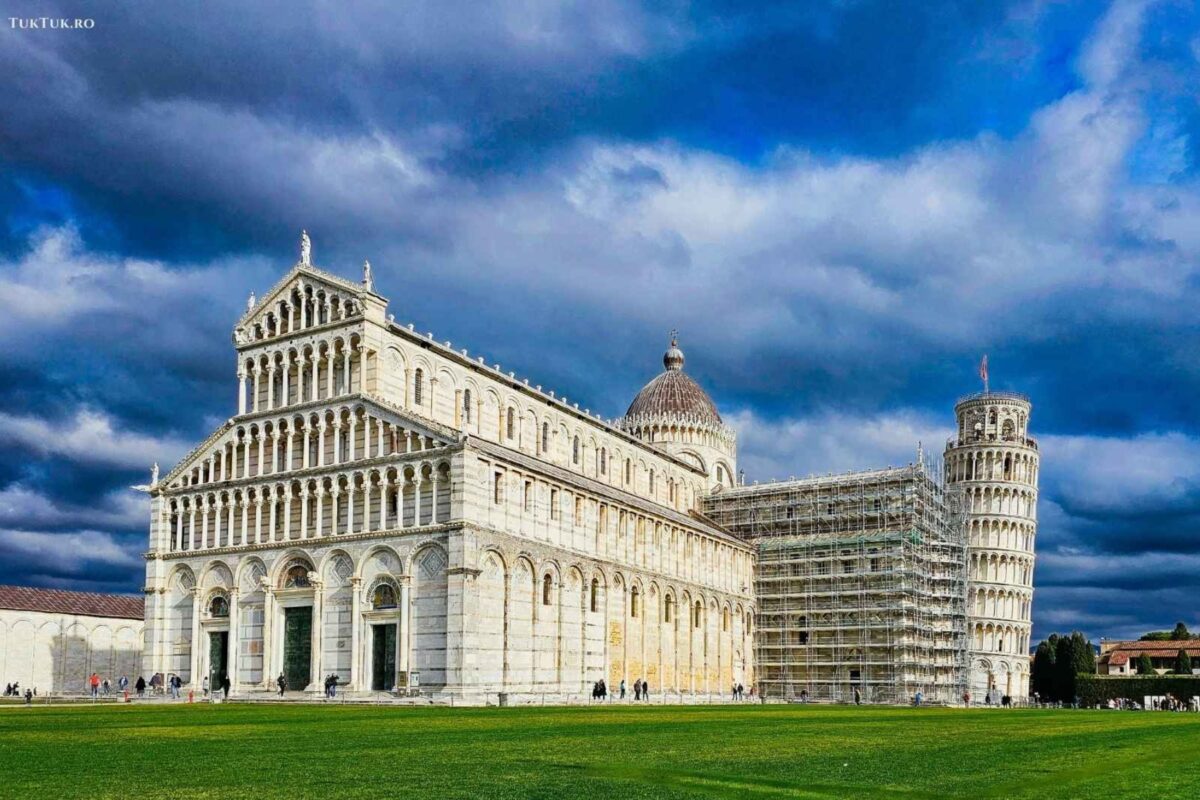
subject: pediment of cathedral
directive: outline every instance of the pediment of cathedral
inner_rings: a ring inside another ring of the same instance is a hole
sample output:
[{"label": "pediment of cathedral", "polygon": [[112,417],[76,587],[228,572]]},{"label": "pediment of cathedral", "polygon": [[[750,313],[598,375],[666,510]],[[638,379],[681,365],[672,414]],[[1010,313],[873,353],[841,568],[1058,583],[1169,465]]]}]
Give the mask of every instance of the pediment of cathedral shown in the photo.
[{"label": "pediment of cathedral", "polygon": [[369,265],[363,283],[355,283],[308,264],[298,263],[260,299],[251,296],[246,311],[234,326],[234,341],[237,346],[249,345],[261,340],[332,322],[361,318],[365,313],[386,307],[386,299],[374,293],[370,282]]},{"label": "pediment of cathedral", "polygon": [[[157,487],[168,491],[219,484],[231,480],[279,480],[307,471],[295,465],[288,469],[246,476],[238,473],[236,468],[226,471],[225,460],[230,458],[234,449],[248,445],[257,449],[258,436],[266,439],[264,460],[271,462],[271,441],[277,436],[294,436],[295,453],[301,452],[297,444],[306,428],[316,437],[315,425],[323,420],[328,424],[338,419],[345,425],[353,415],[360,430],[364,419],[371,418],[373,426],[379,421],[419,438],[422,443],[435,448],[453,444],[458,438],[457,432],[439,423],[418,417],[405,410],[365,394],[357,393],[325,400],[237,417],[224,423],[161,480]],[[353,467],[354,461],[306,468],[318,470]],[[332,436],[332,428],[327,428],[326,437]],[[296,459],[299,465],[304,462],[301,457]],[[386,455],[404,455],[394,452]]]}]

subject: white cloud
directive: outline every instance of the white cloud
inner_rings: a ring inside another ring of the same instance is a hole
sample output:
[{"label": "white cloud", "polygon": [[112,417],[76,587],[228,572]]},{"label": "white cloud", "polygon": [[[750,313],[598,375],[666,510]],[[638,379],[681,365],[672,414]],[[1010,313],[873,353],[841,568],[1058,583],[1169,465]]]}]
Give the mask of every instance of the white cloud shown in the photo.
[{"label": "white cloud", "polygon": [[42,456],[58,456],[84,463],[106,464],[127,468],[144,468],[148,471],[152,463],[157,462],[165,467],[177,461],[191,448],[185,441],[169,437],[156,437],[117,429],[110,415],[94,409],[80,407],[73,418],[56,422],[33,416],[0,413],[0,442],[25,448]]},{"label": "white cloud", "polygon": [[107,528],[143,528],[149,523],[149,506],[147,497],[131,490],[120,490],[113,492],[86,506],[71,506],[20,484],[12,484],[0,491],[0,527],[30,528],[86,525]]},{"label": "white cloud", "polygon": [[91,563],[131,567],[141,562],[137,547],[123,546],[109,533],[93,530],[84,530],[68,533],[0,529],[0,551],[5,552],[7,557],[15,559],[28,559],[35,565],[53,565],[60,570],[67,570]]}]

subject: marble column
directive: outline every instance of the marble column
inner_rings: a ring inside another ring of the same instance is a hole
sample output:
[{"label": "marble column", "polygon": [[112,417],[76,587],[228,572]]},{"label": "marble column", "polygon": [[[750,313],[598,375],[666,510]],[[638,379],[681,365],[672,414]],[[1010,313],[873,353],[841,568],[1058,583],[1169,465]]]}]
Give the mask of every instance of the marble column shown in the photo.
[{"label": "marble column", "polygon": [[360,630],[362,626],[361,611],[361,591],[362,577],[355,576],[350,579],[352,598],[351,627],[351,662],[350,666],[351,674],[347,689],[352,692],[361,689],[360,680],[362,655],[360,651]]},{"label": "marble column", "polygon": [[190,686],[199,692],[202,680],[200,673],[201,667],[201,656],[205,643],[200,642],[201,632],[201,588],[197,586],[192,589],[193,599],[191,648],[190,659]]},{"label": "marble column", "polygon": [[240,652],[240,616],[239,593],[238,587],[234,586],[229,592],[230,614],[229,618],[228,657],[229,664],[227,669],[231,684],[231,691],[237,691],[240,686],[239,656]]}]

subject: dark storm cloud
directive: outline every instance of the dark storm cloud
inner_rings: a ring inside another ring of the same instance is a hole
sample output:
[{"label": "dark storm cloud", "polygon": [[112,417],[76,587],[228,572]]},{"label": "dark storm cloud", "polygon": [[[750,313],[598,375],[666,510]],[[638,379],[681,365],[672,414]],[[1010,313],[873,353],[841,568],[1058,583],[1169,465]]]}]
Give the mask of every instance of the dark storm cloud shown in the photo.
[{"label": "dark storm cloud", "polygon": [[[303,5],[274,10],[222,2],[189,7],[160,3],[39,5],[37,13],[95,16],[98,28],[81,36],[0,29],[0,68],[8,92],[0,126],[0,271],[6,315],[0,322],[0,559],[12,580],[137,587],[146,515],[124,486],[144,482],[151,460],[166,467],[234,410],[230,328],[251,289],[265,291],[291,263],[300,226],[314,233],[317,263],[349,276],[369,256],[396,315],[612,417],[657,369],[666,329],[680,327],[689,367],[740,430],[742,462],[751,479],[911,461],[917,439],[936,454],[950,429],[953,398],[975,388],[974,367],[982,351],[992,355],[993,386],[1030,392],[1043,452],[1039,627],[1166,625],[1191,583],[1159,558],[1197,554],[1196,368],[1200,190],[1195,184],[1194,20],[1176,4],[889,3],[512,6],[481,12],[477,5]],[[1130,559],[1130,571],[1118,577],[1112,559]],[[1154,589],[1155,574],[1181,589]]]}]

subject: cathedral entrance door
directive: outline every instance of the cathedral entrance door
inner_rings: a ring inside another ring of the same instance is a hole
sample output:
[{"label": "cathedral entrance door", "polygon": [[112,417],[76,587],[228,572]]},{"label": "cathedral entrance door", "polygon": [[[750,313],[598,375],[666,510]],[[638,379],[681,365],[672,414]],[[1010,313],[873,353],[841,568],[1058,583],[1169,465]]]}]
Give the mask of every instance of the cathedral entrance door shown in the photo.
[{"label": "cathedral entrance door", "polygon": [[214,693],[220,689],[227,675],[228,667],[228,641],[229,633],[225,631],[209,633],[209,679],[211,689]]},{"label": "cathedral entrance door", "polygon": [[311,682],[312,606],[284,608],[284,670],[289,690],[302,690]]},{"label": "cathedral entrance door", "polygon": [[390,691],[393,687],[395,681],[396,667],[396,656],[397,624],[379,624],[372,626],[373,639],[372,644],[372,689],[378,691]]}]

